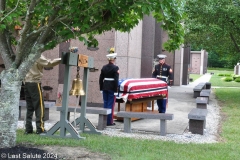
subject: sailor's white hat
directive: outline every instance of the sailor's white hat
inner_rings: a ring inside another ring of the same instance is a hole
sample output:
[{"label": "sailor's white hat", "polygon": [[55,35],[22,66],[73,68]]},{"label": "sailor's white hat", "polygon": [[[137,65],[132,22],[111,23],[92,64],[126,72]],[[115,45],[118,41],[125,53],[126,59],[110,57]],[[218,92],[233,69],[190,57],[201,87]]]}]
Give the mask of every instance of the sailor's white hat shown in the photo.
[{"label": "sailor's white hat", "polygon": [[165,59],[167,56],[163,54],[160,54],[156,56],[160,59]]},{"label": "sailor's white hat", "polygon": [[107,60],[111,60],[116,59],[117,53],[110,53],[105,56],[109,59]]}]

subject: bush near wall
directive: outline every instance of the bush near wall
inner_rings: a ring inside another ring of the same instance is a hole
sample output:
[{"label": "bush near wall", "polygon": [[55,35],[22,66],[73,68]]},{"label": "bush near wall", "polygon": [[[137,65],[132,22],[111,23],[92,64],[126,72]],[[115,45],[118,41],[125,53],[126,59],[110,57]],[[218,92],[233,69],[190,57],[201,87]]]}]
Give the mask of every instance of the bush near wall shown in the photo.
[{"label": "bush near wall", "polygon": [[235,78],[240,78],[240,75],[233,75],[233,80],[237,79]]},{"label": "bush near wall", "polygon": [[239,77],[234,80],[236,82],[240,82],[240,77]]}]

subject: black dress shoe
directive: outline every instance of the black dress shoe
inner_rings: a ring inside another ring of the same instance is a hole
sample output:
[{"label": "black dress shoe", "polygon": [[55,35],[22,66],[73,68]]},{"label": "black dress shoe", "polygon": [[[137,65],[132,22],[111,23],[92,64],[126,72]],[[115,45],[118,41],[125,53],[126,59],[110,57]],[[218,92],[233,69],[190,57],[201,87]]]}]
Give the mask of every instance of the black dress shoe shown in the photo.
[{"label": "black dress shoe", "polygon": [[36,134],[46,134],[48,132],[45,130],[43,131],[37,131]]},{"label": "black dress shoe", "polygon": [[25,131],[24,135],[25,133],[25,135],[32,134],[33,134],[33,131]]},{"label": "black dress shoe", "polygon": [[113,123],[111,124],[106,125],[108,126],[113,126],[117,124]]}]

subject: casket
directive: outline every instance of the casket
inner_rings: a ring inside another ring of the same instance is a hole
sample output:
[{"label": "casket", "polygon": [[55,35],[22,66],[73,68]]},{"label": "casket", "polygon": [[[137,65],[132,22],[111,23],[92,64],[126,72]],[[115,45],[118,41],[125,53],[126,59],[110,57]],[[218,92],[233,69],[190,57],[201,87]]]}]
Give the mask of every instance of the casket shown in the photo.
[{"label": "casket", "polygon": [[[157,112],[159,111],[154,111],[154,100],[160,99],[164,98],[168,96],[168,87],[167,83],[161,80],[154,78],[141,78],[137,79],[123,79],[119,80],[118,93],[116,97],[116,101],[118,104],[118,113],[120,110],[120,103],[125,103],[125,111],[134,112]],[[120,117],[118,117],[114,115],[114,118],[118,120],[124,120]],[[151,105],[152,109],[148,110],[147,108],[150,103],[152,101]],[[139,119],[137,118],[132,118],[131,120],[133,121]]]},{"label": "casket", "polygon": [[161,80],[154,78],[142,78],[138,79],[123,79],[119,80],[118,94],[116,97],[116,99],[121,99],[125,102],[139,99],[153,97],[159,96],[163,96],[166,97],[168,93],[168,87],[167,83]]}]

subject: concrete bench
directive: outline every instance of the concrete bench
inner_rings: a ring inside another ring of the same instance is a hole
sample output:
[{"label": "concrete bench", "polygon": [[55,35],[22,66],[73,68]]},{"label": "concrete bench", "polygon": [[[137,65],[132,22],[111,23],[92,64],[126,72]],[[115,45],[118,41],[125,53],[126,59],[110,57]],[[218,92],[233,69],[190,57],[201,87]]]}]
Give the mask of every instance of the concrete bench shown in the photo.
[{"label": "concrete bench", "polygon": [[[102,108],[98,107],[86,107],[86,113],[93,114],[98,114],[99,116],[98,120],[98,124],[97,129],[100,130],[104,130],[105,127],[106,129],[107,121],[107,115],[110,114],[111,114],[111,109]],[[75,108],[76,110],[76,112],[81,113],[81,107],[76,107],[78,108],[70,106],[69,105],[68,110],[67,118],[69,121],[70,116],[70,112],[75,112]],[[60,106],[55,110],[60,111],[62,111],[62,107]]]},{"label": "concrete bench", "polygon": [[204,89],[201,91],[206,92],[210,94],[211,92],[212,91],[208,89]]},{"label": "concrete bench", "polygon": [[198,85],[193,88],[194,93],[193,97],[196,98],[200,96],[200,92],[204,89],[205,89],[205,83],[199,83]]},{"label": "concrete bench", "polygon": [[152,119],[160,119],[160,134],[161,136],[165,136],[166,135],[167,125],[166,120],[173,120],[174,116],[173,114],[163,113],[158,113],[140,112],[129,112],[121,111],[117,113],[117,117],[123,117],[124,119],[124,132],[129,133],[131,133],[131,118],[135,118]]},{"label": "concrete bench", "polygon": [[206,82],[206,89],[211,89],[211,83],[210,82]]},{"label": "concrete bench", "polygon": [[206,123],[207,109],[205,109],[193,108],[188,115],[189,123],[189,131],[193,133],[194,134],[199,134],[203,135],[204,130]]},{"label": "concrete bench", "polygon": [[206,97],[207,99],[207,104],[209,104],[209,99],[211,91],[212,90],[207,89],[203,89],[200,93],[200,97]]},{"label": "concrete bench", "polygon": [[196,107],[199,108],[203,109],[207,109],[208,99],[207,97],[197,97],[196,100]]},{"label": "concrete bench", "polygon": [[[49,109],[50,107],[54,107],[55,106],[55,102],[48,101],[44,101],[45,111],[44,117],[44,121],[49,120]],[[21,110],[22,108],[27,106],[26,100],[19,100],[19,120],[21,117]]]}]

